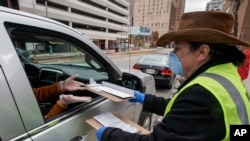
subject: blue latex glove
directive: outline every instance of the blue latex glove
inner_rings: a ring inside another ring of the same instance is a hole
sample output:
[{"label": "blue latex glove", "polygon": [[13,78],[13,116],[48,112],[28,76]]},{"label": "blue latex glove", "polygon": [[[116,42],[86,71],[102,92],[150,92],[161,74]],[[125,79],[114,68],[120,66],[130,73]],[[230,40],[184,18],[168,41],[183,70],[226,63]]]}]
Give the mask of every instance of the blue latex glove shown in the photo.
[{"label": "blue latex glove", "polygon": [[134,91],[134,94],[135,98],[133,99],[128,100],[131,102],[136,102],[143,103],[144,102],[145,94],[142,93],[138,91]]},{"label": "blue latex glove", "polygon": [[96,136],[99,141],[101,140],[102,136],[102,135],[104,131],[107,127],[104,126],[100,128],[96,131]]}]

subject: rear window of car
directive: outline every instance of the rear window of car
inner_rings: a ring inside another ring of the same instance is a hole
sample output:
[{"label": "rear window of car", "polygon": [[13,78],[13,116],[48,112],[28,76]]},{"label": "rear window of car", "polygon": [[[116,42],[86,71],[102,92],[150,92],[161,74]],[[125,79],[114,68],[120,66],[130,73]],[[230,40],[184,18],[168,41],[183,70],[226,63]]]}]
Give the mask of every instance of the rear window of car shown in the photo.
[{"label": "rear window of car", "polygon": [[140,60],[139,59],[138,63],[143,64],[157,65],[162,66],[168,66],[168,60],[169,56],[167,55],[157,54],[153,54],[155,55],[146,55],[142,56]]}]

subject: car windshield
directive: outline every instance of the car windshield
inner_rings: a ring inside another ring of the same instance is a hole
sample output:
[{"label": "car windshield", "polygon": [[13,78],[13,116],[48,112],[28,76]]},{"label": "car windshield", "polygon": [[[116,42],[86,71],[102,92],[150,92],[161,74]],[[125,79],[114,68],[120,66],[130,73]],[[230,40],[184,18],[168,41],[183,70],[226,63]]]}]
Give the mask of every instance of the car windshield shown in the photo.
[{"label": "car windshield", "polygon": [[150,55],[146,55],[142,56],[138,63],[143,64],[155,65],[160,66],[166,66],[168,65],[167,61],[168,63],[168,55],[153,54],[153,56],[151,53]]}]

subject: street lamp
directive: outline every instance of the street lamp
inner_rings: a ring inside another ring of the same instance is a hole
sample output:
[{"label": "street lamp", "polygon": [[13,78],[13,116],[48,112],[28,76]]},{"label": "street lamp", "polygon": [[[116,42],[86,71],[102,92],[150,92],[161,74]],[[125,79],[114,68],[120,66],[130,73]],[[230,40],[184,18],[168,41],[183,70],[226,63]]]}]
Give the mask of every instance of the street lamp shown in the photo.
[{"label": "street lamp", "polygon": [[141,45],[141,30],[142,26],[140,26],[139,31],[139,49]]}]

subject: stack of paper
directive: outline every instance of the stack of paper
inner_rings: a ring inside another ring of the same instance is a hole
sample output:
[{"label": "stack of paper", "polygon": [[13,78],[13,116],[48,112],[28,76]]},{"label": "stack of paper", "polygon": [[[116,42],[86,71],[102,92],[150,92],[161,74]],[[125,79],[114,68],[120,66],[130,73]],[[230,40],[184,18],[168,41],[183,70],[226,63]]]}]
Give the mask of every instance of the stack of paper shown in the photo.
[{"label": "stack of paper", "polygon": [[122,87],[118,85],[113,84],[108,82],[102,82],[102,84],[100,85],[91,86],[90,88],[97,91],[103,91],[116,96],[122,98],[127,98],[134,97],[134,91],[130,89],[123,87]]},{"label": "stack of paper", "polygon": [[127,132],[134,133],[138,133],[139,131],[139,130],[131,125],[124,122],[111,113],[110,112],[106,112],[96,116],[94,116],[95,121],[96,120],[104,126],[108,127],[112,127],[119,128]]}]

